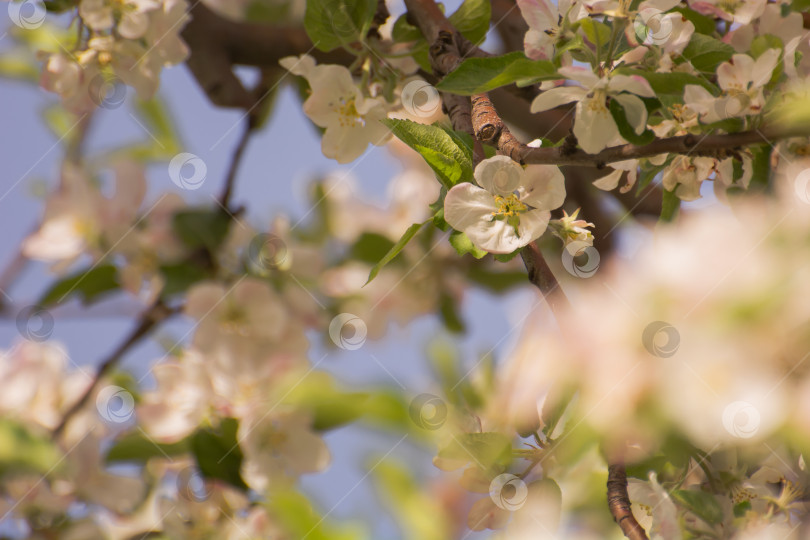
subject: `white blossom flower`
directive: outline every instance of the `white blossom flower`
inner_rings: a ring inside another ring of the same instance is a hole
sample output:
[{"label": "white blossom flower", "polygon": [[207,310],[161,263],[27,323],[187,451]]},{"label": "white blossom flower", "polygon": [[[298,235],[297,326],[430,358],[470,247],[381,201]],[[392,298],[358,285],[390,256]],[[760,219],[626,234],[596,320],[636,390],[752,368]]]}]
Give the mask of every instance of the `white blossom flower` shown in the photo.
[{"label": "white blossom flower", "polygon": [[540,237],[547,228],[551,210],[561,206],[565,198],[564,178],[558,167],[544,165],[532,166],[526,170],[506,156],[495,156],[480,163],[475,169],[474,176],[480,187],[466,182],[454,186],[447,194],[444,205],[445,220],[456,229],[465,233],[477,248],[493,253],[510,253]]},{"label": "white blossom flower", "polygon": [[[535,60],[549,60],[553,58],[555,44],[564,37],[565,19],[572,23],[586,16],[587,12],[583,9],[581,5],[577,5],[577,0],[562,0],[557,3],[546,0],[518,0],[518,6],[529,28],[524,38],[524,47],[526,56]],[[573,37],[573,32],[568,32],[572,35],[566,37]]]},{"label": "white blossom flower", "polygon": [[237,436],[244,455],[242,474],[248,485],[259,492],[264,492],[274,484],[303,474],[321,471],[327,467],[331,459],[328,449],[322,438],[311,430],[311,419],[303,412],[281,408],[267,411],[260,407],[241,422]]},{"label": "white blossom flower", "polygon": [[303,76],[309,83],[311,94],[304,103],[303,108],[306,115],[317,125],[326,129],[322,139],[322,150],[325,156],[336,160],[340,163],[349,163],[361,155],[370,143],[376,145],[384,144],[390,137],[390,130],[379,121],[386,118],[386,111],[383,99],[365,97],[357,85],[346,67],[338,65],[316,65],[315,61],[309,54],[298,57],[287,57],[280,60],[280,65],[296,75]]},{"label": "white blossom flower", "polygon": [[619,133],[618,128],[607,106],[607,98],[615,99],[621,104],[625,111],[627,119],[638,135],[646,129],[647,111],[643,102],[638,96],[654,98],[655,94],[647,81],[639,76],[615,75],[610,74],[600,78],[589,69],[577,67],[564,67],[557,70],[565,77],[578,82],[584,86],[567,86],[554,88],[545,91],[535,98],[531,106],[531,112],[535,113],[551,109],[570,102],[576,102],[576,117],[573,131],[581,147],[588,153],[596,153],[608,146],[625,142]]},{"label": "white blossom flower", "polygon": [[655,473],[650,473],[649,482],[645,482],[634,478],[628,479],[628,494],[631,501],[631,509],[635,518],[642,527],[650,533],[650,537],[654,540],[679,540],[682,536],[678,520],[676,506],[662,486],[658,483]]},{"label": "white blossom flower", "polygon": [[763,88],[769,81],[780,57],[780,49],[769,49],[760,55],[756,60],[744,54],[734,54],[730,61],[722,63],[717,70],[718,84],[723,91],[723,96],[715,97],[700,85],[686,85],[684,93],[684,105],[698,114],[701,121],[709,123],[733,117],[742,117],[761,113],[765,103]]},{"label": "white blossom flower", "polygon": [[569,246],[575,246],[575,250],[580,250],[586,245],[593,246],[593,234],[586,227],[594,227],[594,224],[577,218],[580,210],[579,208],[569,216],[565,210],[563,211],[564,217],[562,218],[550,221],[549,226],[555,236],[562,240],[564,247],[570,250]]}]

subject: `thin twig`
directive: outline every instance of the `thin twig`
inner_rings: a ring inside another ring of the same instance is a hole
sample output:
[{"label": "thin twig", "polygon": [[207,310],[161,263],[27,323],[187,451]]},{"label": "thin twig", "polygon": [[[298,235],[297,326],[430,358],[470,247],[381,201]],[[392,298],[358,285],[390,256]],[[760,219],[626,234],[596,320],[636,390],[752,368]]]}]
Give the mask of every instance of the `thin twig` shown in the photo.
[{"label": "thin twig", "polygon": [[570,309],[570,303],[539,249],[535,243],[530,243],[521,250],[521,256],[527,269],[529,281],[539,289],[554,314],[559,320],[562,316],[564,311]]},{"label": "thin twig", "polygon": [[253,132],[252,122],[246,119],[244,130],[240,139],[234,150],[230,163],[228,171],[223,188],[222,192],[219,198],[220,203],[224,208],[228,208],[232,194],[233,188],[238,170],[241,163],[244,152]]},{"label": "thin twig", "polygon": [[82,396],[66,411],[62,419],[53,432],[53,438],[57,440],[73,416],[81,410],[93,394],[100,381],[112,368],[118,364],[126,353],[136,344],[145,337],[158,325],[172,315],[178,311],[167,307],[159,300],[141,315],[136,326],[132,331],[109,355],[101,364],[93,380]]},{"label": "thin twig", "polygon": [[609,472],[607,484],[607,488],[608,506],[615,521],[620,527],[627,538],[631,540],[648,540],[648,536],[644,530],[634,517],[631,510],[631,505],[627,489],[627,478],[625,468],[623,464],[614,464],[609,466]]}]

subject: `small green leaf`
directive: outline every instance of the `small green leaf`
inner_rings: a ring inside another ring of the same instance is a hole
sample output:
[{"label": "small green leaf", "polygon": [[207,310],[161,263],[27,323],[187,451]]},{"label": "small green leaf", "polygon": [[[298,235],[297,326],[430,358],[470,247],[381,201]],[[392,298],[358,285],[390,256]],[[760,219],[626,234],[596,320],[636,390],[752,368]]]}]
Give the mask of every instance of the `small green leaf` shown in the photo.
[{"label": "small green leaf", "polygon": [[375,460],[372,471],[376,486],[385,501],[397,520],[404,533],[403,538],[431,540],[443,540],[453,536],[451,523],[449,517],[427,492],[421,491],[419,484],[414,480],[411,469],[404,465],[388,460],[381,461]]},{"label": "small green leaf", "polygon": [[418,28],[410,24],[407,20],[407,14],[402,14],[395,22],[392,28],[392,39],[396,42],[407,42],[418,41],[423,39],[421,32]]},{"label": "small green leaf", "polygon": [[733,506],[733,513],[735,517],[744,517],[747,512],[752,509],[752,505],[750,501],[744,501]]},{"label": "small green leaf", "polygon": [[376,0],[307,0],[304,18],[304,27],[314,46],[322,51],[327,52],[347,44],[361,40],[368,29],[373,18],[376,8]]},{"label": "small green leaf", "polygon": [[176,263],[161,265],[159,270],[164,279],[164,285],[160,296],[167,297],[182,293],[188,290],[192,285],[209,277],[210,273],[205,267],[190,261],[184,261]]},{"label": "small green leaf", "polygon": [[0,477],[9,472],[15,474],[26,472],[41,474],[46,474],[59,464],[61,455],[56,445],[46,436],[34,433],[27,427],[8,418],[0,418]]},{"label": "small green leaf", "polygon": [[494,254],[493,256],[496,261],[503,262],[508,262],[513,259],[521,252],[522,248],[510,253],[504,254]]},{"label": "small green leaf", "polygon": [[496,57],[478,58],[469,58],[465,60],[454,70],[445,77],[436,87],[440,90],[462,95],[470,95],[490,91],[499,87],[516,83],[519,86],[525,86],[546,80],[555,80],[561,78],[552,62],[543,60],[535,61],[527,58],[524,53],[519,51]]},{"label": "small green leaf", "polygon": [[468,462],[480,468],[485,469],[507,466],[511,461],[511,453],[512,447],[510,438],[501,433],[495,432],[485,432],[483,433],[466,433],[455,436],[449,443],[438,451],[438,457],[447,460]]},{"label": "small green leaf", "polygon": [[189,440],[190,448],[197,462],[200,471],[205,478],[222,480],[233,486],[242,489],[248,489],[240,475],[240,471],[243,455],[237,441],[238,420],[231,418],[223,418],[217,428],[211,427],[200,429],[191,435]]},{"label": "small green leaf", "polygon": [[105,457],[106,462],[114,462],[127,461],[143,463],[152,458],[171,457],[189,452],[189,444],[187,438],[175,443],[158,443],[141,431],[132,431],[116,439],[112,444]]},{"label": "small green leaf", "polygon": [[388,238],[379,234],[374,233],[364,232],[352,246],[350,250],[350,256],[353,260],[373,264],[377,262],[393,247],[394,243]]},{"label": "small green leaf", "polygon": [[449,242],[459,255],[462,256],[468,253],[477,259],[483,258],[488,252],[475,247],[470,239],[465,233],[458,231],[454,231],[449,238]]},{"label": "small green leaf", "polygon": [[686,7],[675,7],[672,11],[680,13],[685,18],[694,24],[696,33],[711,35],[716,32],[716,21],[714,18],[706,16]]},{"label": "small green leaf", "polygon": [[681,201],[675,193],[675,189],[671,191],[663,190],[662,211],[658,222],[665,223],[672,222],[677,217]]},{"label": "small green leaf", "polygon": [[717,525],[723,521],[723,511],[715,496],[706,492],[694,490],[674,490],[671,494],[673,498],[679,505],[684,507],[696,515],[704,521],[711,525]]},{"label": "small green leaf", "polygon": [[407,120],[387,119],[382,122],[390,128],[394,135],[419,153],[433,170],[439,180],[445,188],[449,189],[458,183],[472,180],[473,173],[471,156],[467,150],[460,146],[456,141],[459,137],[451,137],[445,130],[438,126],[421,124]]},{"label": "small green leaf", "polygon": [[466,327],[458,312],[458,308],[456,299],[450,295],[444,292],[439,295],[439,313],[446,328],[450,331],[456,333],[463,333]]},{"label": "small green leaf", "polygon": [[87,304],[103,295],[120,289],[120,284],[118,280],[117,268],[112,265],[106,264],[97,266],[71,275],[54,284],[40,299],[38,304],[44,306],[60,303],[72,296],[77,296],[81,298],[82,303]]},{"label": "small green leaf", "polygon": [[432,220],[428,220],[422,223],[417,223],[410,226],[400,239],[370,271],[366,285],[376,277],[381,269],[395,258],[415,235],[421,230],[423,226],[430,222]]},{"label": "small green leaf", "polygon": [[619,132],[624,139],[633,144],[641,145],[651,143],[655,138],[655,134],[652,130],[647,129],[639,135],[627,120],[625,111],[622,105],[615,99],[611,99],[609,107],[610,112],[618,128]]},{"label": "small green leaf", "polygon": [[595,45],[604,46],[609,42],[611,34],[611,29],[605,24],[590,18],[585,18],[578,22],[588,40]]},{"label": "small green leaf", "polygon": [[172,223],[174,232],[183,243],[190,249],[206,249],[213,254],[226,238],[232,219],[224,212],[218,209],[203,208],[186,210],[174,214]]},{"label": "small green leaf", "polygon": [[686,59],[690,61],[697,70],[706,73],[714,73],[720,63],[724,62],[729,60],[735,52],[734,48],[727,44],[719,40],[707,35],[699,33],[694,33],[689,43],[681,55]]},{"label": "small green leaf", "polygon": [[490,26],[491,10],[491,5],[489,0],[465,0],[458,9],[458,10],[448,17],[449,21],[464,37],[475,45],[479,45],[485,38]]},{"label": "small green leaf", "polygon": [[482,265],[478,264],[470,266],[467,271],[466,276],[468,280],[490,291],[497,293],[501,293],[517,286],[525,285],[528,282],[526,273],[517,271],[501,272],[489,271]]}]

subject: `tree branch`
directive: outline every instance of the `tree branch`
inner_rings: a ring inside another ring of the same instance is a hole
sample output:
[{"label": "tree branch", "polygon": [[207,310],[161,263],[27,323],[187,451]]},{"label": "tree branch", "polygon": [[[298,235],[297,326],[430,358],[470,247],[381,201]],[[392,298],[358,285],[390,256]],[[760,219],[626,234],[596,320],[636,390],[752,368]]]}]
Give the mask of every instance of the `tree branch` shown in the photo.
[{"label": "tree branch", "polygon": [[253,124],[250,120],[246,120],[244,130],[232,156],[223,188],[219,198],[220,205],[227,209],[229,205],[237,172],[242,160],[243,155],[254,129]]},{"label": "tree branch", "polygon": [[625,468],[623,464],[614,464],[609,466],[609,472],[607,484],[607,489],[608,505],[615,521],[620,527],[627,538],[631,540],[648,540],[648,536],[644,530],[634,517],[631,510],[631,505],[627,489],[627,480]]},{"label": "tree branch", "polygon": [[145,337],[158,325],[179,310],[167,307],[159,300],[145,311],[141,316],[136,326],[126,338],[100,365],[95,377],[85,392],[65,413],[61,421],[53,431],[53,438],[57,439],[65,429],[72,417],[84,407],[94,392],[100,381],[123,357],[132,347]]},{"label": "tree branch", "polygon": [[541,252],[534,242],[532,242],[523,248],[520,253],[526,267],[529,281],[539,289],[555,316],[559,319],[562,315],[562,311],[570,309],[570,304],[562,289],[544,258]]}]

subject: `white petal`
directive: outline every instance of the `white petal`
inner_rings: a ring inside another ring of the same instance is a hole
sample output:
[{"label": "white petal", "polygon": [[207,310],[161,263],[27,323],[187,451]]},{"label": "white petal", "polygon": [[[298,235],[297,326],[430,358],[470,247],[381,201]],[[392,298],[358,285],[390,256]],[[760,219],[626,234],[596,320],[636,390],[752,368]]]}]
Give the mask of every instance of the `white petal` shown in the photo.
[{"label": "white petal", "polygon": [[609,112],[603,103],[596,103],[592,98],[580,102],[577,106],[574,134],[583,150],[588,153],[593,154],[597,153],[620,138],[616,124]]},{"label": "white petal", "polygon": [[780,49],[769,49],[760,55],[755,62],[751,74],[754,88],[762,87],[770,81],[773,71],[777,65],[780,55]]},{"label": "white petal", "polygon": [[557,25],[558,21],[557,7],[547,0],[517,0],[518,6],[523,17],[531,30],[543,32]]},{"label": "white petal", "polygon": [[[522,247],[530,243],[540,237],[546,230],[550,217],[550,212],[546,210],[538,210],[531,210],[521,215],[518,229],[520,236],[517,240],[518,247]],[[518,248],[513,248],[510,252]]]},{"label": "white petal", "polygon": [[607,191],[611,191],[617,187],[622,175],[624,171],[620,170],[614,170],[613,172],[593,182],[593,185],[599,189]]},{"label": "white petal", "polygon": [[528,165],[522,185],[518,189],[521,201],[537,209],[550,210],[558,208],[564,203],[566,195],[564,176],[557,166],[549,165]]},{"label": "white petal", "polygon": [[655,97],[655,93],[649,84],[647,80],[642,77],[635,75],[631,76],[621,75],[615,75],[610,78],[609,85],[609,89],[611,93],[624,92],[629,92],[644,97]]},{"label": "white petal", "polygon": [[587,88],[592,88],[601,82],[601,79],[589,68],[574,66],[567,66],[559,68],[558,72],[568,79],[575,80]]},{"label": "white petal", "polygon": [[559,106],[568,103],[583,100],[587,94],[587,91],[580,87],[557,87],[543,92],[535,98],[531,105],[530,109],[532,113],[542,112]]},{"label": "white petal", "polygon": [[647,115],[647,110],[642,100],[633,94],[627,94],[625,93],[612,96],[623,106],[628,121],[638,136],[646,130]]},{"label": "white petal", "polygon": [[316,62],[314,58],[305,54],[299,57],[293,56],[286,57],[279,60],[279,64],[291,73],[295,75],[302,76],[308,79],[314,71],[316,66]]},{"label": "white petal", "polygon": [[526,56],[534,60],[549,60],[553,54],[554,46],[554,39],[544,32],[531,29],[524,35],[524,49]]},{"label": "white petal", "polygon": [[445,219],[454,229],[465,232],[474,228],[484,230],[489,226],[482,226],[481,222],[489,223],[493,212],[497,211],[493,196],[489,192],[470,183],[465,182],[455,186],[448,191],[444,203]]},{"label": "white petal", "polygon": [[367,139],[362,136],[362,126],[346,126],[335,124],[328,127],[324,133],[322,138],[321,145],[323,154],[327,157],[336,160],[340,163],[350,163],[359,157],[366,149],[368,145]]},{"label": "white petal", "polygon": [[518,187],[524,175],[522,167],[507,156],[495,156],[479,163],[474,172],[474,176],[478,184],[487,191],[493,194],[505,196],[513,193]]}]

